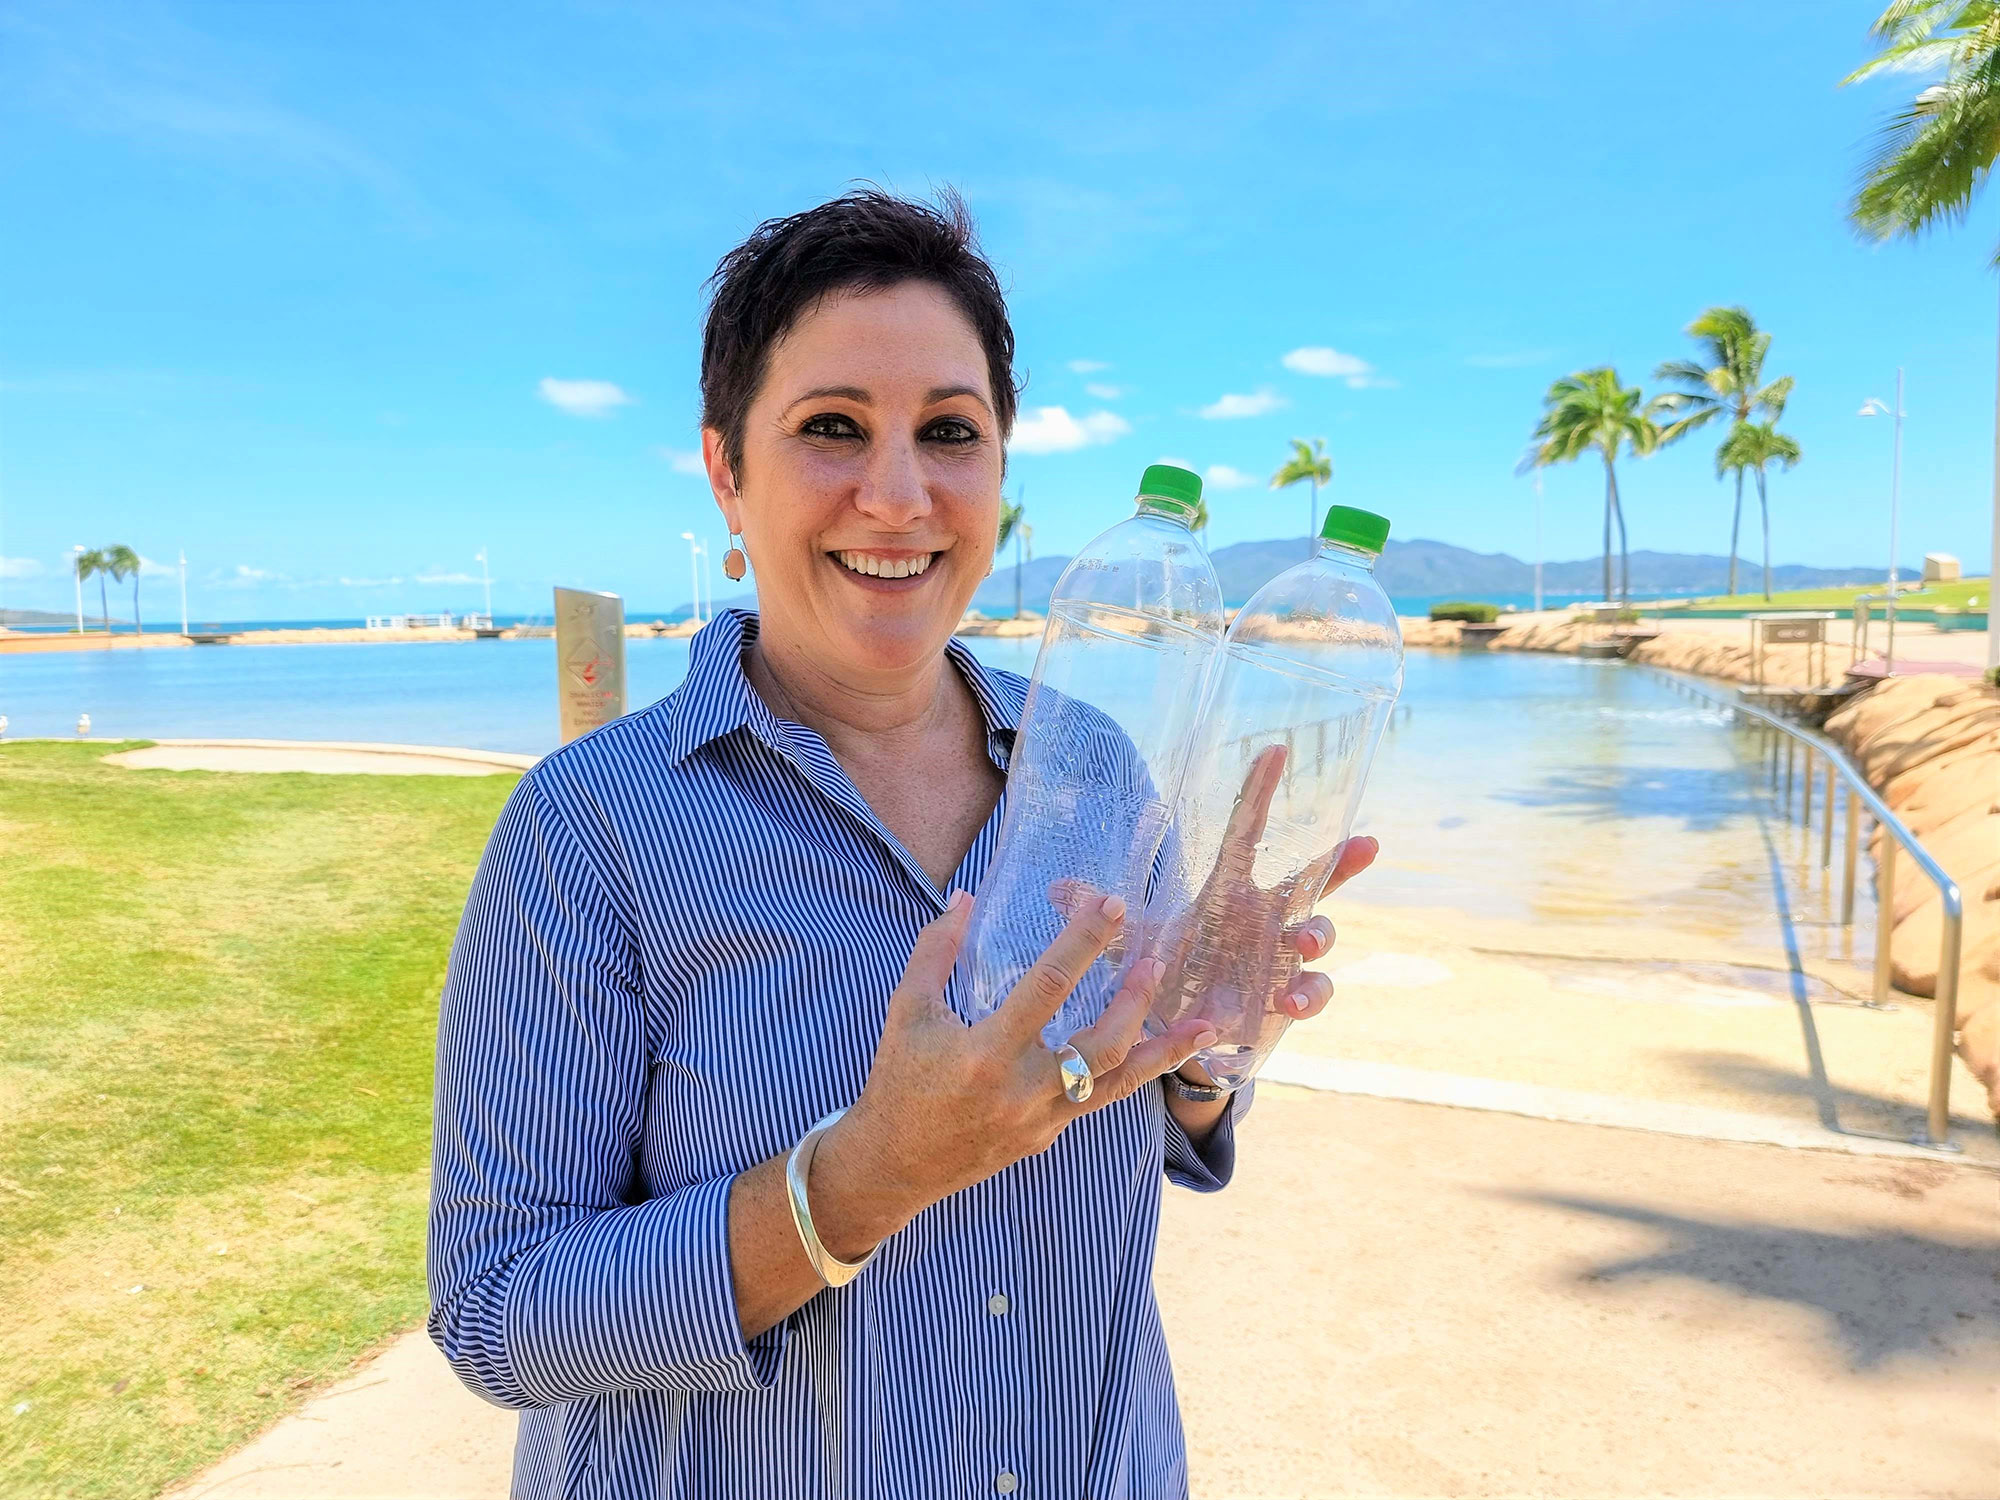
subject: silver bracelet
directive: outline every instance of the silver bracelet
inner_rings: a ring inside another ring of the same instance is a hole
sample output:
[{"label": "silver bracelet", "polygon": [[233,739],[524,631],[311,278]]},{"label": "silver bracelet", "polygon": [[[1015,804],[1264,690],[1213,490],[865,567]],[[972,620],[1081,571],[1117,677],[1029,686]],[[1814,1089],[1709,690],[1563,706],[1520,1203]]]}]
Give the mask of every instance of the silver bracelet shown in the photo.
[{"label": "silver bracelet", "polygon": [[847,1284],[870,1264],[880,1249],[879,1244],[858,1262],[844,1262],[834,1257],[823,1245],[813,1224],[807,1190],[812,1163],[823,1134],[844,1115],[845,1109],[837,1109],[820,1120],[803,1135],[787,1157],[785,1175],[792,1216],[804,1250],[815,1272],[827,1287],[838,1287]]}]

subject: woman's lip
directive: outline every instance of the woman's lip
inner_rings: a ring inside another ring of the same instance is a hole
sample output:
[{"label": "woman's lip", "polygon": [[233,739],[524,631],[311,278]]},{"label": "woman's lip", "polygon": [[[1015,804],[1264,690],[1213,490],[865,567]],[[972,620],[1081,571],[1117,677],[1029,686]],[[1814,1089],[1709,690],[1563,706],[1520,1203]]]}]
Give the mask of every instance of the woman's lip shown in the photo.
[{"label": "woman's lip", "polygon": [[841,562],[837,556],[829,554],[825,557],[830,567],[851,582],[872,592],[885,593],[909,592],[921,586],[938,573],[943,552],[931,553],[919,550],[907,551],[892,551],[884,549],[840,549],[852,551],[865,551],[874,556],[901,560],[914,557],[933,556],[933,563],[922,572],[898,578],[888,578],[856,572]]}]

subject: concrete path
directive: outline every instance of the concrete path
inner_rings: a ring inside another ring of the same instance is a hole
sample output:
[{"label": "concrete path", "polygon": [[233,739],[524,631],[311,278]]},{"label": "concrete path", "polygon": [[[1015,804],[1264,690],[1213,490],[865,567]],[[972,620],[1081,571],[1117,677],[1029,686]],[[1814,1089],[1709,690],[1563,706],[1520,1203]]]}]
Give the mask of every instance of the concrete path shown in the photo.
[{"label": "concrete path", "polygon": [[[1693,1140],[1267,1085],[1244,1129],[1237,1183],[1218,1197],[1169,1192],[1157,1278],[1188,1429],[1195,1495],[1205,1500],[1369,1494],[1421,1496],[1990,1496],[2000,1492],[2000,1178],[1974,1165],[1874,1159]],[[419,1332],[174,1497],[178,1500],[468,1500],[505,1495],[514,1419],[462,1391]]]}]

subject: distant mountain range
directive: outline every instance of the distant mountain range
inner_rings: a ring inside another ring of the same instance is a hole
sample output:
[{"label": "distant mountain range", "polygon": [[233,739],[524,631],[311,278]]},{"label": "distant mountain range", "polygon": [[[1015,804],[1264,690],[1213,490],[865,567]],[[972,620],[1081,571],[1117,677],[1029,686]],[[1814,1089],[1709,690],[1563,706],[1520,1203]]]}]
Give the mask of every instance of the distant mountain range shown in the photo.
[{"label": "distant mountain range", "polygon": [[[1534,588],[1534,566],[1505,553],[1479,553],[1436,540],[1389,540],[1377,568],[1377,579],[1393,598],[1457,596],[1475,600],[1487,595],[1526,594]],[[1633,595],[1721,594],[1728,585],[1728,562],[1724,556],[1637,551],[1629,554]],[[1308,556],[1303,538],[1234,543],[1212,553],[1226,601],[1241,603],[1273,576]],[[1773,567],[1774,591],[1865,584],[1881,579],[1884,569],[1878,564],[1826,569],[1790,564]],[[1543,587],[1550,594],[1601,592],[1603,568],[1601,556],[1544,564]],[[1053,586],[1070,559],[1060,556],[1037,558],[1021,569],[1021,599],[1025,608],[1044,613]],[[974,596],[972,607],[988,615],[1011,614],[1015,601],[1015,567],[999,565]],[[1756,588],[1761,579],[1760,564],[1739,558],[1739,588]],[[718,607],[754,605],[755,594],[745,593],[718,601]]]}]

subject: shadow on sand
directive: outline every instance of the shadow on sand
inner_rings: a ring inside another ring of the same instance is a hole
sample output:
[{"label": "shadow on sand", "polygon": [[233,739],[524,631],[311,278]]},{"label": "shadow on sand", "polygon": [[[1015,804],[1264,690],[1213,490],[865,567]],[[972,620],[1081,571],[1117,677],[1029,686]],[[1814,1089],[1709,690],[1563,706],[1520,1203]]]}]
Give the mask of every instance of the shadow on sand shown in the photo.
[{"label": "shadow on sand", "polygon": [[[1550,1193],[1508,1192],[1504,1197],[1572,1213],[1615,1219],[1657,1231],[1665,1243],[1655,1252],[1596,1265],[1577,1276],[1582,1283],[1692,1279],[1747,1297],[1787,1303],[1816,1311],[1855,1371],[1870,1372],[1893,1360],[1915,1358],[1942,1362],[1973,1359],[2000,1367],[2000,1238],[1964,1243],[1897,1231],[1856,1234],[1700,1219],[1606,1199]],[[1950,1170],[1920,1162],[1912,1165],[1935,1173]]]}]

